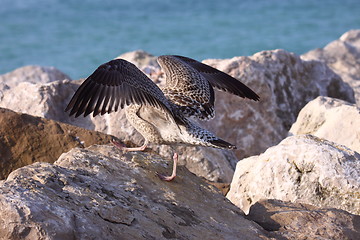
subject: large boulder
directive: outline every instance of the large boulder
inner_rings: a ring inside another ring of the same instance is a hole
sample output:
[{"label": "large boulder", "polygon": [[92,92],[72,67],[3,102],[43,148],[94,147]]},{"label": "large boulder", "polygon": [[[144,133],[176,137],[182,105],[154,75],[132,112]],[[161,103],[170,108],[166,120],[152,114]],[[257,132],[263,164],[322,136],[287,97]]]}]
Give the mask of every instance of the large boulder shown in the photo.
[{"label": "large boulder", "polygon": [[[59,80],[71,80],[68,76],[57,69],[53,67],[37,66],[28,65],[17,69],[11,72],[1,75],[0,76],[0,107],[8,107],[5,105],[12,105],[11,98],[14,97],[16,91],[26,91],[29,86],[31,87],[31,84],[43,84],[53,82]],[[14,110],[16,110],[18,102],[21,98],[16,97],[16,101],[14,98]],[[33,92],[29,91],[24,100],[29,100],[26,98],[31,97],[32,93]],[[17,86],[22,85],[23,86],[15,90]],[[10,92],[10,96],[6,97],[8,92]],[[34,94],[36,95],[32,97],[38,97],[38,94]],[[9,99],[4,101],[4,97]],[[28,107],[24,107],[25,110]],[[28,83],[23,85],[23,83]],[[25,101],[22,103],[26,103]]]},{"label": "large boulder", "polygon": [[[0,75],[0,107],[10,109],[19,112],[63,122],[70,122],[69,117],[64,114],[64,110],[72,95],[82,81],[73,81],[65,74],[53,67],[33,66],[25,66],[8,73]],[[83,127],[91,125],[91,122],[77,121],[76,125]]]},{"label": "large boulder", "polygon": [[179,176],[172,182],[165,182],[156,177],[156,172],[170,171],[166,161],[156,155],[145,153],[134,153],[120,154],[114,146],[96,145],[85,149],[76,148],[62,155],[54,164],[44,163],[37,163],[18,169],[10,174],[6,181],[0,181],[0,235],[7,239],[192,239],[236,239],[240,236],[245,239],[268,239],[266,231],[253,222],[245,219],[243,213],[212,187],[191,173],[183,167],[179,167]]},{"label": "large boulder", "polygon": [[286,239],[295,239],[299,240],[314,239],[341,239],[354,240],[359,238],[360,234],[360,216],[352,214],[342,210],[331,208],[320,208],[307,204],[286,202],[278,200],[262,200],[253,205],[247,218],[256,222],[267,230],[278,234]]},{"label": "large boulder", "polygon": [[17,113],[7,109],[0,108],[0,179],[6,178],[10,172],[16,169],[33,163],[37,161],[44,162],[53,162],[64,152],[66,152],[75,147],[86,147],[95,144],[104,144],[110,142],[112,137],[103,133],[92,131],[66,124],[46,119],[25,114]]},{"label": "large boulder", "polygon": [[270,148],[260,155],[247,158],[238,162],[231,186],[227,196],[229,200],[246,212],[249,211],[250,206],[254,204],[261,199],[277,199],[285,201],[300,202],[314,205],[320,207],[327,207],[343,209],[354,214],[360,214],[360,154],[345,147],[310,135],[299,135],[288,137],[276,146]]},{"label": "large boulder", "polygon": [[337,99],[326,97],[319,97],[308,103],[300,112],[296,121],[292,126],[289,133],[296,135],[303,134],[310,134],[346,146],[351,149],[360,153],[360,109],[356,107],[356,105]]},{"label": "large boulder", "polygon": [[57,69],[53,67],[36,66],[28,65],[30,66],[25,66],[17,69],[11,72],[1,75],[0,76],[0,92],[5,90],[5,91],[11,88],[16,86],[20,83],[25,82],[34,83],[32,84],[41,83],[47,83],[59,80],[70,79],[68,76]]},{"label": "large boulder", "polygon": [[318,60],[324,62],[346,82],[354,89],[357,106],[360,107],[360,29],[355,30],[351,30],[343,34],[339,39],[332,42],[327,45],[323,48],[316,49],[302,55],[301,58],[305,60]]},{"label": "large boulder", "polygon": [[[68,115],[63,112],[72,95],[78,86],[77,81],[61,80],[47,83],[40,83],[22,82],[13,87],[5,92],[0,102],[0,107],[11,109],[18,112],[26,113],[32,115],[63,122],[70,122],[70,119]],[[83,121],[75,121],[76,125],[90,129],[95,127],[87,127],[92,125],[91,121],[81,120]]]},{"label": "large boulder", "polygon": [[318,96],[328,96],[354,102],[353,90],[323,63],[316,61],[302,61],[297,55],[281,50],[259,52],[249,57],[239,57],[223,60],[208,60],[204,62],[235,77],[249,86],[260,95],[260,102],[256,102],[240,99],[227,93],[217,92],[216,118],[204,125],[213,130],[220,136],[239,146],[236,154],[239,159],[261,153],[271,146],[275,145],[287,136],[291,126],[295,121],[298,114],[305,104]]}]

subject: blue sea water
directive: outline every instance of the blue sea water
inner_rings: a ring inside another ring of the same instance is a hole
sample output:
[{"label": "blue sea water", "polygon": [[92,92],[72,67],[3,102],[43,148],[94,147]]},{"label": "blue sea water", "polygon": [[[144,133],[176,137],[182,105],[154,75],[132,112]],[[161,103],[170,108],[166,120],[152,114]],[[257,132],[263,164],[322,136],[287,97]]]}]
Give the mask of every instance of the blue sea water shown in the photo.
[{"label": "blue sea water", "polygon": [[255,1],[245,0],[156,0],[152,1],[138,0],[0,0],[0,75],[25,65],[34,64],[48,66],[54,66],[67,74],[74,79],[87,76],[99,65],[125,52],[142,49],[154,55],[171,54],[185,55],[200,60],[208,58],[229,58],[235,56],[251,55],[259,51],[280,48],[300,54],[325,45],[338,38],[346,31],[360,28],[360,0],[259,0]]}]

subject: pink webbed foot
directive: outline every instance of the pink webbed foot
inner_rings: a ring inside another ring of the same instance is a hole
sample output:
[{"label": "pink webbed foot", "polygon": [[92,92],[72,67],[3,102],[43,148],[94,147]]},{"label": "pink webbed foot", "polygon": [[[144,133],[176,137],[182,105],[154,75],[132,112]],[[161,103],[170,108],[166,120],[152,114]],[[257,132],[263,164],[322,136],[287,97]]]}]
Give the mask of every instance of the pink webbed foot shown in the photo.
[{"label": "pink webbed foot", "polygon": [[124,145],[124,144],[117,141],[113,139],[111,142],[114,146],[118,148],[122,151],[126,153],[126,152],[137,151],[144,151],[146,149],[147,145],[147,141],[143,142],[145,143],[140,147],[129,148]]},{"label": "pink webbed foot", "polygon": [[173,158],[173,168],[172,175],[168,176],[161,174],[157,173],[157,176],[162,180],[170,182],[171,181],[176,177],[177,164],[178,160],[178,154],[176,153],[174,153]]}]

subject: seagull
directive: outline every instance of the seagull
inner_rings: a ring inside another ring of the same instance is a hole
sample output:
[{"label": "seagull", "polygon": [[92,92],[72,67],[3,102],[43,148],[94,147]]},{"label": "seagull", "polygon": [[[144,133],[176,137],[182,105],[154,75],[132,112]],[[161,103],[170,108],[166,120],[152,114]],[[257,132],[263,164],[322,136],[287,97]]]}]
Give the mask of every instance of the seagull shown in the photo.
[{"label": "seagull", "polygon": [[[157,58],[159,64],[165,73],[166,83],[162,90],[152,80],[133,64],[123,59],[115,59],[101,65],[81,84],[70,101],[65,110],[71,116],[75,114],[75,118],[83,114],[84,118],[93,112],[93,117],[125,108],[125,113],[128,121],[145,139],[141,147],[129,148],[116,141],[112,141],[115,146],[124,152],[133,151],[144,151],[149,143],[162,144],[173,146],[180,144],[192,146],[203,146],[224,149],[236,149],[236,146],[221,139],[211,132],[199,126],[193,119],[206,120],[214,118],[215,114],[214,105],[215,99],[214,88],[245,98],[257,101],[261,98],[248,87],[238,80],[223,72],[203,63],[187,57],[175,55],[164,55]],[[169,176],[158,174],[159,178],[166,181],[172,181],[176,176],[176,168],[178,160],[178,154],[174,151],[172,174]]]}]

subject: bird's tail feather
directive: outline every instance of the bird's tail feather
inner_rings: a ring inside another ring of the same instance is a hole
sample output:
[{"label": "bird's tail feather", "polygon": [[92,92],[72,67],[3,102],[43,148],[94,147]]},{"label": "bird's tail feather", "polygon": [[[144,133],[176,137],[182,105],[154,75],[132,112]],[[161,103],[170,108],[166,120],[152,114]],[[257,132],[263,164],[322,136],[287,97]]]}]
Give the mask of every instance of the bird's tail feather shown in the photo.
[{"label": "bird's tail feather", "polygon": [[236,146],[227,142],[223,140],[218,138],[219,139],[216,139],[209,141],[212,145],[214,145],[213,147],[221,148],[226,149],[236,149]]}]

